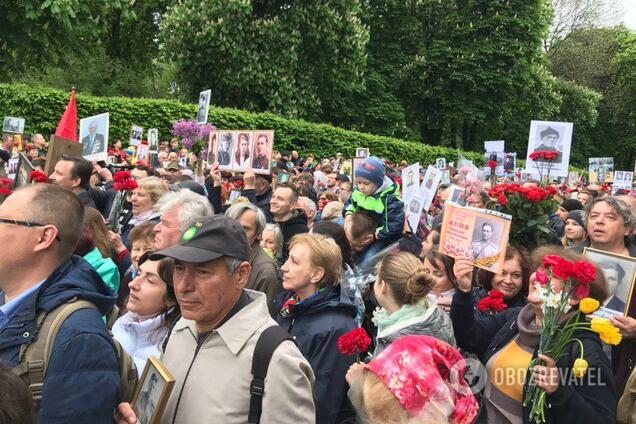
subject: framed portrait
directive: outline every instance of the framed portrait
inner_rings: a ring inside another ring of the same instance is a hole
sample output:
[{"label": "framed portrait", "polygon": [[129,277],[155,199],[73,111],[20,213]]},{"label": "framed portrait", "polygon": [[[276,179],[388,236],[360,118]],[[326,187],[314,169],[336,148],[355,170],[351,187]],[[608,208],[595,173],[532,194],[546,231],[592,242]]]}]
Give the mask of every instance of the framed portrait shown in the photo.
[{"label": "framed portrait", "polygon": [[502,269],[508,242],[511,223],[511,216],[484,209],[470,208],[458,206],[452,203],[447,203],[444,208],[444,214],[440,236],[440,252],[453,258],[470,259],[476,267],[500,274]]},{"label": "framed portrait", "polygon": [[179,165],[181,169],[183,169],[187,168],[188,164],[188,160],[187,156],[184,156],[179,158]]},{"label": "framed portrait", "polygon": [[14,188],[18,188],[30,184],[30,176],[34,169],[28,157],[22,152],[20,152],[18,158],[17,166],[15,175],[14,180]]},{"label": "framed portrait", "polygon": [[358,158],[362,158],[367,159],[365,158],[369,157],[369,149],[367,148],[356,148],[356,157]]},{"label": "framed portrait", "polygon": [[436,168],[440,170],[442,170],[446,168],[446,159],[444,158],[437,158],[436,161]]},{"label": "framed portrait", "polygon": [[232,169],[231,165],[232,157],[234,153],[236,141],[236,132],[232,131],[218,131],[218,141],[217,160],[219,164],[219,169],[224,170],[230,170]]},{"label": "framed portrait", "polygon": [[13,117],[4,117],[3,124],[3,132],[7,133],[20,134],[24,134],[25,123],[25,119],[21,118]]},{"label": "framed portrait", "polygon": [[460,206],[465,206],[466,203],[464,197],[465,189],[461,187],[455,185],[451,185],[449,189],[449,194],[447,200],[447,202],[453,203]]},{"label": "framed portrait", "polygon": [[198,105],[197,116],[197,122],[201,124],[207,123],[208,119],[209,107],[210,103],[211,91],[210,89],[200,92]]},{"label": "framed portrait", "polygon": [[448,170],[443,170],[441,176],[441,178],[440,183],[446,185],[450,184],[451,182],[450,171]]},{"label": "framed portrait", "polygon": [[253,142],[252,165],[254,172],[258,174],[266,174],[270,173],[272,151],[274,143],[274,131],[267,130],[269,131],[255,131],[253,134]]},{"label": "framed portrait", "polygon": [[[526,162],[526,170],[536,179],[540,179],[540,175],[547,176],[548,166],[550,170],[550,177],[567,177],[570,157],[570,153],[573,129],[573,124],[565,122],[535,121],[531,121]],[[548,151],[557,153],[557,157],[549,164],[540,161],[534,162],[529,156],[536,151]]]},{"label": "framed portrait", "polygon": [[137,161],[147,161],[149,157],[150,149],[148,144],[141,144],[137,146],[136,155]]},{"label": "framed portrait", "polygon": [[420,193],[422,197],[423,201],[422,208],[424,212],[428,212],[437,192],[442,176],[444,172],[450,172],[447,170],[441,170],[436,167],[429,165],[423,178],[420,187]]},{"label": "framed portrait", "polygon": [[211,131],[209,135],[208,142],[206,147],[202,153],[204,162],[210,165],[214,164],[216,162],[218,146],[218,133],[215,131]]},{"label": "framed portrait", "polygon": [[235,137],[236,141],[235,149],[231,159],[231,166],[234,171],[244,172],[251,166],[252,160],[252,132],[248,131],[236,131]]},{"label": "framed portrait", "polygon": [[147,138],[149,147],[149,151],[153,153],[157,153],[158,151],[158,129],[156,128],[152,128],[148,130]]},{"label": "framed portrait", "polygon": [[82,156],[91,161],[106,160],[108,155],[109,116],[109,112],[91,117],[84,118],[80,120],[80,133],[79,137],[80,141],[83,146]]},{"label": "framed portrait", "polygon": [[140,126],[136,125],[132,125],[131,128],[130,141],[130,145],[135,146],[137,146],[141,144],[143,137],[144,132],[144,128]]},{"label": "framed portrait", "polygon": [[175,383],[175,379],[169,371],[159,359],[151,355],[146,363],[143,373],[135,391],[131,405],[137,417],[138,423],[143,424],[158,424],[161,420],[167,402]]},{"label": "framed portrait", "polygon": [[608,297],[597,311],[592,315],[605,318],[609,318],[613,316],[620,315],[636,317],[636,302],[633,298],[635,294],[634,289],[636,278],[636,258],[629,257],[587,247],[583,251],[584,256],[594,262],[603,273],[607,282],[608,293]]}]

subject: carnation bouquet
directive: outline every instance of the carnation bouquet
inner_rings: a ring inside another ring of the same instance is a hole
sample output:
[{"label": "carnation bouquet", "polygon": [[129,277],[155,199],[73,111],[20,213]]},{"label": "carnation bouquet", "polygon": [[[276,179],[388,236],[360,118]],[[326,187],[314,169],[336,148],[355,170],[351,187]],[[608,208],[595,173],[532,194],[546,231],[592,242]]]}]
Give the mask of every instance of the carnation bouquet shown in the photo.
[{"label": "carnation bouquet", "polygon": [[115,198],[115,202],[109,221],[111,229],[116,233],[118,229],[118,222],[121,215],[126,194],[125,192],[136,189],[138,185],[136,181],[128,171],[120,171],[115,174],[113,178],[115,183],[114,187],[118,192]]},{"label": "carnation bouquet", "polygon": [[535,161],[535,165],[538,171],[542,183],[544,179],[542,173],[545,163],[547,166],[547,174],[545,177],[549,180],[550,173],[553,161],[559,156],[559,152],[555,151],[536,151],[531,153],[529,157],[531,160]]},{"label": "carnation bouquet", "polygon": [[5,178],[0,178],[0,204],[9,196],[12,194],[12,188],[14,183],[13,180]]},{"label": "carnation bouquet", "polygon": [[[591,323],[586,321],[585,316],[595,311],[600,305],[598,301],[588,297],[590,292],[590,284],[596,280],[596,268],[593,264],[583,261],[571,262],[556,255],[547,255],[542,259],[545,272],[539,269],[536,273],[535,289],[537,296],[543,300],[542,309],[541,333],[537,355],[545,355],[557,362],[565,353],[568,346],[573,342],[580,344],[580,357],[574,361],[572,372],[575,377],[584,377],[588,367],[582,342],[573,336],[576,331],[596,331],[604,342],[613,345],[620,343],[621,337],[619,330],[607,320],[600,318],[593,318]],[[522,405],[532,405],[529,418],[531,422],[545,423],[546,392],[535,384],[532,376]],[[572,311],[571,301],[573,297],[580,299],[579,309]],[[542,362],[538,357],[531,360],[530,369]],[[554,287],[554,280],[560,281],[562,286],[560,290]]]},{"label": "carnation bouquet", "polygon": [[498,205],[497,209],[501,212],[512,216],[511,230],[509,239],[516,244],[525,247],[530,250],[551,241],[555,237],[548,225],[548,215],[557,209],[557,202],[552,198],[557,192],[555,188],[551,186],[545,188],[539,187],[523,187],[518,184],[500,184],[489,190],[489,195],[497,200]]},{"label": "carnation bouquet", "polygon": [[43,172],[38,170],[33,170],[31,173],[29,178],[32,184],[37,183],[48,183],[49,179],[47,175]]}]

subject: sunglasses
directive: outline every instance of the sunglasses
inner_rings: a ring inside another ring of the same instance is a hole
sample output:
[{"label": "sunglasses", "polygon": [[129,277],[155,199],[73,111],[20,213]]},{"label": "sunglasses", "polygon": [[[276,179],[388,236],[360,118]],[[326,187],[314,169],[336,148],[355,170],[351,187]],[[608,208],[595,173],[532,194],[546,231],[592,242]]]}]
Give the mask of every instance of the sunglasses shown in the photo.
[{"label": "sunglasses", "polygon": [[[0,218],[0,223],[2,223],[20,226],[29,227],[43,227],[46,225],[44,224],[43,224],[32,222],[16,220]],[[61,239],[58,234],[55,239],[59,241],[61,242]]]}]

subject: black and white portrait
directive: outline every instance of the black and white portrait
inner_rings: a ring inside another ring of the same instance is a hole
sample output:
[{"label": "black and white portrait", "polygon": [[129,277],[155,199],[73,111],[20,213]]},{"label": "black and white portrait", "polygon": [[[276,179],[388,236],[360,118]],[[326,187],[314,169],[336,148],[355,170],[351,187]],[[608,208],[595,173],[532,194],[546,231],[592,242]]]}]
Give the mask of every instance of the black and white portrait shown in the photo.
[{"label": "black and white portrait", "polygon": [[607,283],[608,298],[603,302],[602,307],[595,315],[607,318],[617,315],[622,315],[627,313],[629,309],[629,305],[636,276],[636,258],[632,258],[590,248],[586,248],[584,254],[587,258],[596,264],[602,271]]},{"label": "black and white portrait", "polygon": [[436,161],[436,168],[440,170],[442,170],[446,168],[446,159],[444,158],[437,158]]},{"label": "black and white portrait", "polygon": [[209,107],[211,94],[211,90],[205,90],[200,93],[199,98],[198,108],[197,115],[197,122],[201,124],[207,123],[208,119]]},{"label": "black and white portrait", "polygon": [[245,170],[246,168],[251,166],[252,152],[252,142],[251,138],[252,134],[251,132],[238,132],[236,138],[237,139],[235,151],[232,157],[232,168],[236,170]]},{"label": "black and white portrait", "polygon": [[497,256],[500,250],[500,240],[503,229],[503,225],[493,220],[488,220],[479,216],[475,222],[471,243],[473,259],[490,258]]},{"label": "black and white portrait", "polygon": [[131,125],[130,145],[135,146],[136,146],[140,145],[143,139],[144,129],[143,127],[136,125]]},{"label": "black and white portrait", "polygon": [[20,134],[24,134],[25,120],[26,119],[14,117],[4,117],[3,128],[3,132],[7,133]]},{"label": "black and white portrait", "polygon": [[[530,126],[530,132],[527,152],[526,165],[526,170],[531,173],[533,178],[538,179],[542,176],[547,174],[548,167],[550,171],[550,177],[567,177],[570,155],[573,127],[573,123],[563,122],[537,121],[532,120]],[[557,156],[551,162],[535,161],[530,158],[531,154],[538,151],[556,152]]]},{"label": "black and white portrait", "polygon": [[85,118],[80,120],[80,140],[83,145],[83,156],[90,160],[106,160],[108,155],[109,114],[107,113]]},{"label": "black and white portrait", "polygon": [[152,153],[157,153],[158,151],[158,129],[154,128],[148,130],[148,133],[147,138],[148,136],[149,151]]},{"label": "black and white portrait", "polygon": [[466,202],[465,201],[463,194],[464,196],[465,189],[458,186],[453,185],[449,188],[450,192],[448,198],[449,202],[457,204],[461,206],[464,206]]},{"label": "black and white portrait", "polygon": [[235,133],[230,131],[223,131],[219,133],[218,161],[220,166],[229,167],[232,159],[232,155],[234,151],[235,139]]},{"label": "black and white portrait", "polygon": [[369,157],[369,149],[367,148],[356,148],[356,157],[362,158],[366,158]]},{"label": "black and white portrait", "polygon": [[153,415],[157,409],[165,383],[163,379],[154,367],[150,367],[147,374],[135,405],[135,411],[137,418],[139,424],[151,424],[152,422]]}]

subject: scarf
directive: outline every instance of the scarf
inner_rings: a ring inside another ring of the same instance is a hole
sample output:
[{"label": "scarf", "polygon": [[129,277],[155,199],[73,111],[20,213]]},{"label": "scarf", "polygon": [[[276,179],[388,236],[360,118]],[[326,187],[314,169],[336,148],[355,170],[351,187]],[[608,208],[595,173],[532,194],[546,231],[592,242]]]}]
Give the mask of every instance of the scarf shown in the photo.
[{"label": "scarf", "polygon": [[322,288],[312,295],[302,300],[301,301],[297,294],[292,295],[287,301],[285,301],[279,313],[282,317],[287,318],[293,316],[295,308],[299,305],[303,304],[315,297],[325,290],[325,288]]},{"label": "scarf", "polygon": [[132,226],[135,226],[142,223],[150,220],[161,215],[158,212],[153,209],[136,216],[133,215],[129,221],[128,224]]},{"label": "scarf", "polygon": [[412,305],[405,304],[398,310],[392,313],[388,313],[384,308],[376,308],[373,314],[372,322],[378,327],[378,335],[386,333],[391,333],[394,327],[399,326],[403,323],[409,322],[412,320],[416,320],[420,321],[432,312],[434,304],[426,297],[425,297],[417,303]]}]

